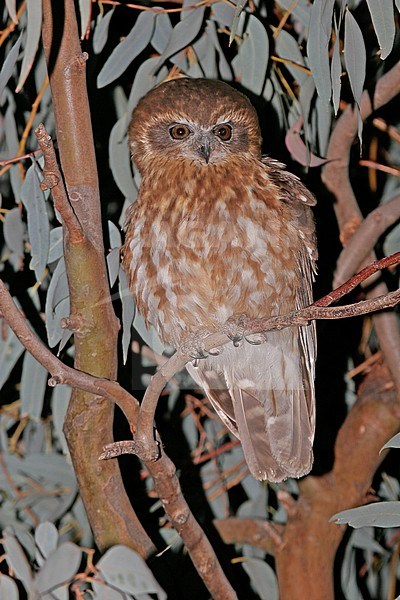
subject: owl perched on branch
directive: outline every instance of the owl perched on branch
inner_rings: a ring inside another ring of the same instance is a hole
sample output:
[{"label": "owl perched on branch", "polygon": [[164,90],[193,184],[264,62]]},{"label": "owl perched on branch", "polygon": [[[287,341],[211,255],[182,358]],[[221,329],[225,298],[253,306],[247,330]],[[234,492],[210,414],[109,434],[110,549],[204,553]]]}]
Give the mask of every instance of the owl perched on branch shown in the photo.
[{"label": "owl perched on branch", "polygon": [[[164,341],[176,347],[222,329],[229,323],[229,332],[245,316],[250,319],[287,313],[312,303],[312,285],[316,256],[313,218],[309,206],[316,202],[296,176],[284,171],[280,163],[261,155],[261,136],[256,112],[246,97],[225,83],[200,79],[180,78],[162,83],[142,98],[133,113],[129,133],[132,156],[142,176],[138,199],[129,209],[123,262],[138,309],[147,322],[155,327]],[[188,370],[204,391],[223,422],[241,442],[249,469],[255,478],[277,482],[309,473],[312,465],[312,447],[315,424],[314,377],[316,344],[315,325],[293,327],[265,333],[257,346],[244,339],[238,347],[230,343],[219,353],[187,365]]]}]

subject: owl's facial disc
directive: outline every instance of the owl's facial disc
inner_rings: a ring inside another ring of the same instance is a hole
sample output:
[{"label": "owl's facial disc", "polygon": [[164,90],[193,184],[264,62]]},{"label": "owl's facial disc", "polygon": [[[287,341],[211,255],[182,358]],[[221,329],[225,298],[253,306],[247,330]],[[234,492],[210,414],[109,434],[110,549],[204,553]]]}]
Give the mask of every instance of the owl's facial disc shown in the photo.
[{"label": "owl's facial disc", "polygon": [[186,123],[177,123],[169,125],[169,134],[176,145],[177,154],[196,161],[208,164],[218,162],[229,153],[229,146],[233,133],[233,126],[229,123],[220,123],[209,129],[203,129],[196,126],[191,126]]}]

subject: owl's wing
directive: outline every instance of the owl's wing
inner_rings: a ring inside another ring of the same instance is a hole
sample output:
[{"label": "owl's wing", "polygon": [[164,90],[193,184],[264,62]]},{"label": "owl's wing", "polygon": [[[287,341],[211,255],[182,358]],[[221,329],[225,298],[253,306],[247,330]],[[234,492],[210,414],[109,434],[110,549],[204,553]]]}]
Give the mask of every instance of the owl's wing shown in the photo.
[{"label": "owl's wing", "polygon": [[312,465],[312,447],[315,417],[313,383],[313,359],[309,358],[313,347],[313,324],[303,330],[291,328],[276,332],[269,332],[265,344],[255,346],[245,342],[238,348],[231,345],[225,346],[221,355],[210,357],[199,363],[198,367],[187,365],[188,370],[198,384],[202,386],[220,418],[233,434],[240,439],[249,469],[255,478],[276,483],[290,477],[299,477],[308,473]]}]

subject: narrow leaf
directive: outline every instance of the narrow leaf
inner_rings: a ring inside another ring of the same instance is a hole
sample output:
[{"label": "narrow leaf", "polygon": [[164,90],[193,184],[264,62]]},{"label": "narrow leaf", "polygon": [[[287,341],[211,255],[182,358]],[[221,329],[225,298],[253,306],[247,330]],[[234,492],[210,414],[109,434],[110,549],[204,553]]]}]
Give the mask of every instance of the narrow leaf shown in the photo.
[{"label": "narrow leaf", "polygon": [[242,74],[241,84],[255,94],[260,95],[263,90],[269,56],[269,42],[268,35],[264,26],[256,16],[250,14],[246,31],[246,36],[240,47],[239,52],[241,54]]},{"label": "narrow leaf", "polygon": [[294,65],[304,66],[304,60],[297,41],[293,36],[283,29],[280,32],[276,42],[276,48],[278,55],[283,59],[289,61],[284,64],[293,77],[299,84],[301,86],[309,77],[306,71]]},{"label": "narrow leaf", "polygon": [[[142,63],[137,70],[128,101],[127,114],[128,120],[130,120],[132,113],[140,98],[141,98],[151,89],[167,75],[168,71],[166,67],[164,67],[158,71],[157,76],[154,74],[158,64],[159,64],[159,57],[151,57]],[[161,22],[160,18],[164,16],[168,18],[167,14],[159,14],[157,17],[157,23]],[[152,44],[154,40],[154,35],[153,37]]]},{"label": "narrow leaf", "polygon": [[63,232],[62,227],[54,227],[50,232],[49,250],[48,257],[48,263],[50,264],[60,259],[63,255]]},{"label": "narrow leaf", "polygon": [[148,11],[142,11],[139,15],[134,26],[128,35],[113,51],[107,60],[99,74],[97,80],[97,84],[98,88],[102,88],[117,79],[127,68],[131,63],[146,47],[150,41],[153,33],[155,16],[156,13]]},{"label": "narrow leaf", "polygon": [[46,324],[46,329],[49,346],[54,347],[63,337],[65,330],[61,328],[60,321],[63,318],[69,316],[69,292],[64,260],[62,257],[59,261],[53,273],[47,293],[45,306]]},{"label": "narrow leaf", "polygon": [[332,16],[335,0],[314,0],[311,10],[311,14],[309,28],[309,35],[307,45],[307,52],[310,65],[318,94],[327,105],[331,97],[331,82],[329,64],[328,46],[331,35]]},{"label": "narrow leaf", "polygon": [[372,21],[381,51],[380,56],[382,60],[388,56],[392,50],[395,36],[395,28],[393,4],[392,0],[383,0],[379,1],[373,0],[367,0],[367,4],[371,15]]},{"label": "narrow leaf", "polygon": [[303,141],[300,136],[300,120],[298,120],[288,131],[285,138],[285,144],[294,159],[304,166],[311,167],[317,167],[325,163],[326,159],[317,156],[310,152]]},{"label": "narrow leaf", "polygon": [[114,12],[114,7],[104,15],[99,14],[96,21],[96,25],[94,29],[93,40],[93,49],[95,54],[99,54],[103,49],[107,41],[110,22]]},{"label": "narrow leaf", "polygon": [[3,538],[2,543],[5,549],[6,554],[5,558],[9,566],[14,572],[17,578],[21,580],[27,591],[34,591],[34,588],[32,574],[30,566],[20,545],[14,536],[7,532],[3,532]]},{"label": "narrow leaf", "polygon": [[131,292],[129,288],[128,280],[124,270],[120,267],[119,274],[119,290],[122,306],[122,338],[123,358],[123,362],[126,362],[131,336],[131,328],[135,313],[135,306]]},{"label": "narrow leaf", "polygon": [[10,17],[13,21],[14,23],[18,23],[17,13],[16,8],[16,0],[6,0],[5,5],[6,3],[7,10]]},{"label": "narrow leaf", "polygon": [[241,14],[247,2],[247,0],[238,0],[237,3],[234,14],[232,23],[230,36],[229,39],[229,45],[231,45],[232,41],[233,41],[236,34],[238,28],[239,20]]},{"label": "narrow leaf", "polygon": [[91,13],[91,7],[92,3],[91,0],[79,0],[80,21],[81,29],[81,39],[84,39],[86,37],[86,33],[90,25]]},{"label": "narrow leaf", "polygon": [[128,141],[126,133],[126,118],[124,116],[116,122],[112,129],[109,140],[109,155],[110,167],[115,181],[124,196],[133,201],[137,194],[137,189],[135,184],[133,178],[130,160],[130,154],[128,145]]},{"label": "narrow leaf", "polygon": [[171,56],[175,54],[193,42],[200,30],[203,22],[205,7],[203,6],[195,9],[182,21],[177,24],[172,31],[167,45],[159,60],[155,71]]},{"label": "narrow leaf", "polygon": [[40,187],[40,181],[35,167],[32,165],[28,170],[21,191],[21,199],[25,207],[27,212],[28,232],[29,236],[31,257],[30,268],[35,271],[36,280],[40,282],[47,264],[48,257],[50,236],[49,232],[50,228],[43,190]]},{"label": "narrow leaf", "polygon": [[391,438],[389,440],[382,448],[381,451],[381,453],[383,449],[392,448],[400,448],[400,433],[397,434]]},{"label": "narrow leaf", "polygon": [[276,576],[272,568],[265,561],[255,558],[249,558],[241,564],[249,577],[252,586],[259,596],[261,600],[278,600],[279,596],[277,580]]},{"label": "narrow leaf", "polygon": [[357,106],[358,134],[361,146],[362,142],[362,132],[363,124],[360,113],[360,103],[365,79],[366,69],[366,53],[364,41],[362,33],[356,21],[350,11],[347,8],[345,18],[344,58],[351,88]]},{"label": "narrow leaf", "polygon": [[217,21],[217,23],[223,27],[227,27],[231,28],[233,20],[234,14],[234,10],[231,5],[224,2],[216,2],[211,5],[212,13],[211,11],[211,16],[213,20]]},{"label": "narrow leaf", "polygon": [[82,559],[82,550],[76,545],[71,542],[65,542],[59,546],[56,550],[48,559],[38,574],[36,580],[37,587],[42,594],[50,591],[54,588],[61,586],[62,584],[71,580],[77,572]]},{"label": "narrow leaf", "polygon": [[343,511],[336,514],[331,517],[330,522],[336,521],[337,524],[348,524],[355,528],[367,526],[384,527],[400,527],[400,501],[390,501],[388,502],[380,502],[356,508]]},{"label": "narrow leaf", "polygon": [[38,421],[42,412],[44,397],[47,384],[48,371],[28,352],[24,356],[22,371],[20,396],[21,400],[21,417],[29,416],[32,419]]},{"label": "narrow leaf", "polygon": [[108,223],[109,241],[109,246],[111,249],[120,248],[122,241],[120,229],[111,221],[109,219]]},{"label": "narrow leaf", "polygon": [[291,15],[305,27],[309,27],[311,7],[309,0],[299,0],[295,3],[291,0],[278,0],[278,4],[279,4],[284,8],[291,11]]},{"label": "narrow leaf", "polygon": [[39,524],[35,531],[35,541],[42,555],[45,559],[49,557],[57,548],[59,538],[57,529],[54,524],[47,521]]},{"label": "narrow leaf", "polygon": [[147,327],[143,318],[137,310],[135,316],[132,326],[138,332],[145,344],[149,346],[153,351],[159,354],[163,353],[165,349],[165,345],[163,343],[160,339],[154,327],[152,326]]},{"label": "narrow leaf", "polygon": [[[151,44],[157,52],[161,55],[164,51],[167,45],[172,33],[173,27],[172,27],[169,15],[166,13],[160,13],[156,15],[156,19],[154,33],[151,40]],[[147,62],[156,59],[152,57],[145,62]],[[135,80],[138,76],[137,74]],[[158,60],[158,57],[155,58]]]},{"label": "narrow leaf", "polygon": [[333,48],[333,52],[331,64],[332,97],[335,114],[336,116],[339,109],[341,88],[341,78],[342,70],[340,52],[340,40],[338,27],[335,22],[335,42]]},{"label": "narrow leaf", "polygon": [[57,385],[53,391],[51,404],[52,408],[53,424],[63,452],[67,457],[69,453],[68,447],[63,430],[64,421],[72,392],[72,388],[68,385]]},{"label": "narrow leaf", "polygon": [[18,58],[22,40],[23,33],[21,33],[16,42],[8,54],[3,64],[0,74],[0,98],[14,70],[14,68]]},{"label": "narrow leaf", "polygon": [[17,600],[20,598],[17,585],[16,585],[15,581],[6,575],[0,573],[0,597],[9,600]]},{"label": "narrow leaf", "polygon": [[156,594],[159,600],[166,600],[167,596],[154,577],[149,568],[141,557],[135,552],[129,548],[121,545],[116,545],[108,550],[100,559],[95,566],[101,573],[105,580],[118,590],[136,595],[145,594]]},{"label": "narrow leaf", "polygon": [[6,213],[3,231],[5,240],[7,247],[21,259],[23,258],[24,242],[24,226],[21,217],[21,210],[18,208],[14,208]]},{"label": "narrow leaf", "polygon": [[345,22],[344,55],[345,62],[350,84],[355,100],[359,108],[365,79],[366,67],[366,54],[363,36],[359,26],[350,11],[346,9]]},{"label": "narrow leaf", "polygon": [[106,259],[110,288],[114,286],[118,276],[120,264],[120,248],[113,248],[107,255]]},{"label": "narrow leaf", "polygon": [[[21,355],[24,351],[24,347],[11,329],[12,328],[6,327],[6,339],[0,338],[0,390],[7,380],[11,372]],[[0,325],[4,325],[0,320]]]},{"label": "narrow leaf", "polygon": [[42,22],[42,4],[41,0],[27,0],[27,38],[22,63],[20,76],[16,90],[18,93],[22,88],[30,71],[34,61],[40,39]]},{"label": "narrow leaf", "polygon": [[218,36],[216,26],[214,21],[208,19],[207,23],[206,30],[208,36],[215,48],[218,54],[219,59],[218,66],[219,73],[221,78],[225,81],[232,81],[232,71],[230,66],[221,47]]}]

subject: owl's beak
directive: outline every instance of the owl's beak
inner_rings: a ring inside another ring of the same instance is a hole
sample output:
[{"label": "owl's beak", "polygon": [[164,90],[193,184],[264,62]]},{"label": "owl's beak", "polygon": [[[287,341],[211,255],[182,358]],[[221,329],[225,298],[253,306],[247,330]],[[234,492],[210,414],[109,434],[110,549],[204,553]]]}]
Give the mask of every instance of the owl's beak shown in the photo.
[{"label": "owl's beak", "polygon": [[204,137],[201,141],[201,144],[198,150],[199,154],[204,158],[207,165],[209,162],[210,154],[211,152],[210,141],[208,137]]}]

